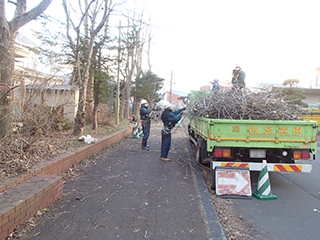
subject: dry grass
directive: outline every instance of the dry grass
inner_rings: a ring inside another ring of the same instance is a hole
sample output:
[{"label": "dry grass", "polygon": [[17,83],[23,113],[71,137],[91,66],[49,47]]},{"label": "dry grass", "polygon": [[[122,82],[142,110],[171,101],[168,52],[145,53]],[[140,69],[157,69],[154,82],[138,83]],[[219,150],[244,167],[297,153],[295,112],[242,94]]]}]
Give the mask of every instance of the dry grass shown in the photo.
[{"label": "dry grass", "polygon": [[[73,151],[85,145],[84,141],[79,141],[77,136],[72,135],[72,130],[64,132],[49,132],[45,134],[32,135],[30,136],[19,133],[13,134],[3,139],[0,143],[0,179],[4,179],[12,177],[15,177],[28,172],[32,167],[41,162],[47,161],[63,153]],[[98,139],[111,134],[127,127],[130,125],[129,121],[124,121],[117,125],[102,125],[96,130],[92,130],[92,126],[90,125],[85,126],[83,131],[84,135],[88,134]]]}]

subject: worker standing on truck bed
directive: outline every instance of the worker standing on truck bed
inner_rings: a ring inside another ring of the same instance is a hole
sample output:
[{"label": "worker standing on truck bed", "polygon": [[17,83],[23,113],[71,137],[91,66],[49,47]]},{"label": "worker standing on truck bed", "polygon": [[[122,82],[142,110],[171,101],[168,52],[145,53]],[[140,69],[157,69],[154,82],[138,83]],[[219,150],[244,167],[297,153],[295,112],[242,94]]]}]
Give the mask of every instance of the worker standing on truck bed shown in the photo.
[{"label": "worker standing on truck bed", "polygon": [[148,103],[147,101],[143,99],[141,102],[140,114],[140,118],[142,123],[143,136],[144,135],[142,139],[142,149],[145,150],[149,150],[149,146],[147,145],[147,141],[149,137],[151,124],[151,119],[150,114],[152,110],[148,108]]},{"label": "worker standing on truck bed", "polygon": [[234,71],[233,69],[232,80],[233,90],[237,89],[241,89],[245,87],[245,73],[238,64],[235,67]]},{"label": "worker standing on truck bed", "polygon": [[177,122],[181,119],[182,115],[180,113],[187,108],[184,108],[174,111],[171,108],[171,104],[167,101],[166,100],[163,104],[164,110],[161,115],[161,119],[164,123],[164,127],[161,131],[161,141],[162,139],[161,148],[161,153],[160,160],[169,162],[171,160],[168,158],[168,154],[171,146],[171,131]]}]

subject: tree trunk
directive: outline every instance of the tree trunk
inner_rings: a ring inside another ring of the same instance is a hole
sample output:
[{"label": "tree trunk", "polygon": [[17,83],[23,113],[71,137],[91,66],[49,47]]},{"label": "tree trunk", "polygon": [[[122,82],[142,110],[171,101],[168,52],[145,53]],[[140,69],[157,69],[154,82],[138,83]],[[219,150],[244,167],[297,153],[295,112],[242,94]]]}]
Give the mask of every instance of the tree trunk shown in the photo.
[{"label": "tree trunk", "polygon": [[79,91],[79,98],[78,109],[76,114],[75,123],[73,134],[77,136],[81,136],[83,132],[83,128],[85,125],[85,104],[86,86],[86,79],[81,79],[82,83],[80,88]]},{"label": "tree trunk", "polygon": [[6,135],[10,132],[13,115],[12,110],[12,92],[11,88],[13,87],[13,82],[14,60],[14,35],[10,33],[9,26],[2,26],[0,33],[1,36],[0,39],[0,86],[1,84],[0,91],[0,137],[4,137]]},{"label": "tree trunk", "polygon": [[140,105],[139,105],[137,97],[135,95],[134,99],[133,110],[133,115],[137,118],[139,118]]},{"label": "tree trunk", "polygon": [[93,116],[92,123],[92,129],[95,130],[98,128],[98,119],[97,112],[99,103],[95,101],[94,103],[92,115]]},{"label": "tree trunk", "polygon": [[37,6],[30,10],[31,11],[26,12],[26,1],[19,1],[16,3],[16,7],[13,19],[9,23],[6,19],[5,8],[5,1],[1,0],[0,3],[0,87],[0,137],[4,137],[6,135],[10,132],[13,117],[12,108],[12,95],[14,64],[14,56],[15,36],[18,30],[24,25],[32,20],[37,18],[41,14],[42,14],[51,3],[52,0],[42,0]]},{"label": "tree trunk", "polygon": [[124,103],[124,119],[129,119],[130,102],[131,88],[131,80],[133,72],[133,69],[131,69],[128,76],[127,75],[127,80],[125,84],[126,84],[125,90]]},{"label": "tree trunk", "polygon": [[[100,22],[96,28],[91,32],[88,47],[85,53],[85,65],[84,63],[81,79],[79,79],[79,100],[78,109],[76,115],[74,129],[73,134],[77,136],[82,135],[83,129],[85,125],[85,103],[87,90],[87,86],[89,70],[91,62],[91,57],[92,55],[95,38],[106,22],[107,19],[110,12],[110,8],[108,6],[108,0],[105,0],[104,14]],[[64,0],[64,6],[68,21],[70,17],[66,4]],[[68,37],[71,44],[74,46],[72,42],[71,38],[69,34],[69,29],[67,28]],[[79,34],[77,41],[80,41]],[[95,1],[91,1],[90,4],[94,2]],[[80,30],[77,27],[76,30]],[[66,26],[69,27],[70,25]],[[81,23],[79,26],[80,27]]]},{"label": "tree trunk", "polygon": [[[92,114],[92,129],[95,130],[98,128],[98,119],[97,112],[100,101],[99,101],[101,94],[101,88],[102,82],[100,78],[97,78],[96,82],[96,86],[94,98],[94,102]],[[101,69],[100,70],[101,72]]]},{"label": "tree trunk", "polygon": [[[86,119],[85,121],[89,123],[92,123],[93,119],[92,113],[93,109],[93,96],[92,98],[93,92],[92,88],[93,80],[93,75],[92,71],[89,71],[89,75],[87,87],[86,104],[85,108],[86,110]],[[84,19],[84,30],[85,34],[84,43],[85,47],[88,48],[88,39],[90,38],[89,33],[88,14],[85,14]],[[88,4],[88,0],[85,0],[85,9],[87,9],[89,5]]]},{"label": "tree trunk", "polygon": [[135,68],[135,63],[136,63],[135,59],[134,52],[133,50],[131,57],[131,66],[128,73],[126,81],[125,100],[124,113],[124,117],[125,119],[129,119],[130,109],[130,105],[131,89],[131,85],[133,73]]},{"label": "tree trunk", "polygon": [[90,70],[89,75],[87,86],[86,104],[86,122],[91,123],[93,122],[93,87],[94,76],[92,70],[91,72]]}]

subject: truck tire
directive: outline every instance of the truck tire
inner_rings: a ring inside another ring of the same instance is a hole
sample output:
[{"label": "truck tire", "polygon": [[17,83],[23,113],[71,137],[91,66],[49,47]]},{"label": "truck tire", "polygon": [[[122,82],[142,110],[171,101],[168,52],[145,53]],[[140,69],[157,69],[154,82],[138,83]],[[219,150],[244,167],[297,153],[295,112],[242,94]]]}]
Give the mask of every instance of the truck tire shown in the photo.
[{"label": "truck tire", "polygon": [[208,155],[206,143],[202,138],[198,137],[197,142],[197,148],[196,159],[198,163],[205,165],[210,165],[210,159],[208,159]]},{"label": "truck tire", "polygon": [[195,145],[196,145],[195,140],[194,132],[192,131],[190,125],[188,127],[189,141]]}]

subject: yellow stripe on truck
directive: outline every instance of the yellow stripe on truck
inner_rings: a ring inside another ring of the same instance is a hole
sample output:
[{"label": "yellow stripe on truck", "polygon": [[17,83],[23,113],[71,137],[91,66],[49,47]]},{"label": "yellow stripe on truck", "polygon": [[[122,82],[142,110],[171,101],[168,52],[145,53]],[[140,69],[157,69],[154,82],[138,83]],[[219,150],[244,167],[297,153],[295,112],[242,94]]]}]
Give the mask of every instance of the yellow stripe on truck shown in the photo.
[{"label": "yellow stripe on truck", "polygon": [[227,163],[222,163],[221,166],[224,167],[238,167],[249,168],[249,164],[247,163],[233,163],[225,162]]},{"label": "yellow stripe on truck", "polygon": [[274,171],[289,172],[302,172],[302,165],[290,165],[286,164],[286,165],[279,164],[275,164],[274,167]]}]

